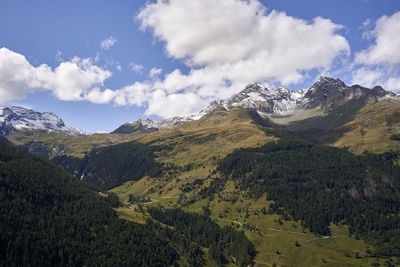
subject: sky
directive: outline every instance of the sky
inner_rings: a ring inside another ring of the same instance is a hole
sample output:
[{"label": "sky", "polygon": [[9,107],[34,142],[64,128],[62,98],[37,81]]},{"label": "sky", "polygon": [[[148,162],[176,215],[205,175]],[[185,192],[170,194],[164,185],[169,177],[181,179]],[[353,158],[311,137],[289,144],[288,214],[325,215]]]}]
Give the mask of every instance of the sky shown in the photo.
[{"label": "sky", "polygon": [[400,0],[220,0],[84,0],[0,0],[0,104],[28,107],[41,112],[50,111],[61,117],[65,123],[88,132],[109,132],[126,122],[146,118],[158,119],[198,112],[212,101],[226,98],[242,90],[249,83],[260,82],[270,87],[284,87],[295,90],[310,87],[321,75],[339,78],[349,85],[358,84],[368,87],[380,85],[389,90],[400,92]]}]

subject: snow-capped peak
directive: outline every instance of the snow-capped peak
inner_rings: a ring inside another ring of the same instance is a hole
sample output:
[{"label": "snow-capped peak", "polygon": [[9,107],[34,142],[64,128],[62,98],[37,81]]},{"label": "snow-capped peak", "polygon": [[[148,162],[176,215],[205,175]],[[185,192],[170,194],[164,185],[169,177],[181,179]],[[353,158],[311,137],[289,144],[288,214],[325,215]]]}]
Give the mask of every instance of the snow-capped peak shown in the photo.
[{"label": "snow-capped peak", "polygon": [[239,93],[227,99],[222,101],[222,105],[228,110],[233,107],[253,108],[264,114],[272,113],[279,114],[283,114],[305,105],[308,101],[304,96],[307,91],[306,90],[294,91],[282,87],[274,88],[269,88],[259,83],[255,83],[247,86],[246,88]]},{"label": "snow-capped peak", "polygon": [[29,130],[35,130],[40,129],[45,130],[49,132],[62,132],[67,134],[80,136],[88,134],[83,131],[70,126],[65,125],[62,119],[57,116],[53,113],[49,112],[37,112],[26,108],[13,106],[9,107],[4,106],[0,106],[0,133],[6,135],[16,131]]}]

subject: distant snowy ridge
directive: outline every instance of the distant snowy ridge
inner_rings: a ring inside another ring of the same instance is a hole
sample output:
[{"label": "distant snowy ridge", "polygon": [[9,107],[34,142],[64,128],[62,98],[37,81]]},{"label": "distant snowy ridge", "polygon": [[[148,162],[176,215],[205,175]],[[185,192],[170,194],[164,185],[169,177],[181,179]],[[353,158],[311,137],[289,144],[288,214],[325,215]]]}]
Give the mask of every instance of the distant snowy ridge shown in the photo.
[{"label": "distant snowy ridge", "polygon": [[17,131],[30,130],[44,130],[50,132],[60,132],[65,133],[71,135],[80,136],[89,135],[81,130],[77,128],[72,127],[65,124],[61,118],[50,112],[45,112],[43,113],[34,111],[26,108],[13,106],[9,107],[4,106],[0,106],[0,134],[7,135]]},{"label": "distant snowy ridge", "polygon": [[291,90],[284,88],[269,88],[260,83],[249,84],[245,89],[229,98],[219,102],[215,101],[210,104],[204,109],[198,113],[185,116],[178,116],[161,120],[141,119],[135,122],[129,122],[123,125],[139,125],[145,129],[158,130],[175,127],[183,123],[200,119],[203,116],[217,108],[222,108],[228,111],[234,108],[251,108],[256,110],[261,116],[273,118],[281,117],[294,114],[298,112],[319,108],[322,110],[329,111],[349,101],[360,99],[372,98],[376,100],[389,99],[400,99],[398,94],[385,90],[379,86],[369,89],[358,85],[348,86],[341,80],[323,76],[320,76],[318,80],[309,88],[301,90]]},{"label": "distant snowy ridge", "polygon": [[[181,116],[177,116],[165,119],[160,120],[156,120],[144,118],[137,120],[139,121],[127,122],[111,133],[123,133],[118,130],[122,127],[137,126],[142,127],[150,131],[155,131],[163,129],[170,128],[177,126],[183,123],[197,120],[216,108],[219,104],[218,102],[214,101],[204,109],[198,113]],[[130,133],[129,131],[124,133]]]}]

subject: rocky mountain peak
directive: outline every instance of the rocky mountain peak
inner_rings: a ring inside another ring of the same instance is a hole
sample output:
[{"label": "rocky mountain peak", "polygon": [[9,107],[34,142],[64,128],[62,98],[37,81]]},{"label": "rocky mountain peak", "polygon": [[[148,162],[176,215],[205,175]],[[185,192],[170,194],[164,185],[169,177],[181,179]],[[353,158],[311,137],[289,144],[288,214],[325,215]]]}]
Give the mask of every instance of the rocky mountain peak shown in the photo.
[{"label": "rocky mountain peak", "polygon": [[329,78],[331,77],[320,76],[318,80],[307,90],[306,97],[311,98],[318,97],[322,95],[327,95],[332,93],[333,92],[339,92],[343,91],[347,87],[345,83],[339,79]]},{"label": "rocky mountain peak", "polygon": [[37,130],[39,129],[51,132],[52,131],[65,133],[67,134],[80,136],[81,135],[88,135],[80,129],[65,125],[64,121],[53,113],[49,112],[39,112],[26,108],[13,106],[9,107],[4,106],[0,106],[0,134],[7,135],[11,134],[11,133],[23,130]]}]

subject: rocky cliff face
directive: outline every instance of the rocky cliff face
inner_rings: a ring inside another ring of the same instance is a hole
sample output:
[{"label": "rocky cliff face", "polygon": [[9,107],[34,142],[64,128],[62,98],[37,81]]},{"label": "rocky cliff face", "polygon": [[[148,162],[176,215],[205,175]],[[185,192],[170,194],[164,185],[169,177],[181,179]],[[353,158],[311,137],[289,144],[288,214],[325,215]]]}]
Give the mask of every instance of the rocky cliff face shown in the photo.
[{"label": "rocky cliff face", "polygon": [[14,132],[28,130],[43,130],[51,132],[61,132],[66,134],[79,136],[87,134],[79,129],[66,125],[61,118],[52,113],[48,112],[43,113],[34,111],[33,110],[21,107],[12,107],[0,106],[0,134],[7,135],[11,134]]}]

